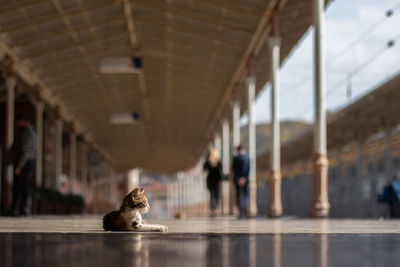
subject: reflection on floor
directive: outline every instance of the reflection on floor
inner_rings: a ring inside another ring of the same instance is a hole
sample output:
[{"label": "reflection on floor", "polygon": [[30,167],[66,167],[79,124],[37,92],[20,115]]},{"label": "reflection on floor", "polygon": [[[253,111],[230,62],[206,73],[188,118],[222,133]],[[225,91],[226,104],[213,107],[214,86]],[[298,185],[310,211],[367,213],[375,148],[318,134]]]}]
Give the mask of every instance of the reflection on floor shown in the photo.
[{"label": "reflection on floor", "polygon": [[[238,220],[234,217],[218,217],[213,219],[207,218],[191,218],[183,220],[177,220],[149,221],[149,223],[156,223],[168,225],[169,233],[269,233],[273,234],[278,233],[286,233],[290,234],[303,233],[345,233],[352,234],[375,233],[384,234],[388,233],[392,234],[400,234],[400,220],[367,219],[298,219],[292,218],[274,219],[260,218],[248,220]],[[59,233],[104,233],[102,226],[102,215],[96,216],[37,216],[29,218],[23,217],[0,217],[0,232],[42,232],[46,233],[50,232]]]},{"label": "reflection on floor", "polygon": [[306,266],[400,266],[400,220],[345,220],[325,219],[321,220],[285,218],[281,219],[270,219],[262,218],[247,220],[237,220],[232,217],[225,217],[162,221],[151,221],[151,223],[162,223],[169,227],[169,233],[154,233],[140,234],[132,232],[119,232],[115,233],[105,232],[101,229],[101,215],[99,216],[41,216],[30,218],[22,218],[0,217],[0,267],[49,266],[63,266],[67,267],[82,266],[121,266],[180,266],[184,267],[207,266],[227,267],[232,266],[249,267],[260,266]]},{"label": "reflection on floor", "polygon": [[163,234],[131,234],[123,235],[119,234],[39,233],[1,233],[0,238],[0,265],[4,267],[19,266],[126,266],[222,266],[272,266],[276,267],[289,266],[398,266],[400,259],[400,236],[396,234],[363,234],[359,235],[343,234]]}]

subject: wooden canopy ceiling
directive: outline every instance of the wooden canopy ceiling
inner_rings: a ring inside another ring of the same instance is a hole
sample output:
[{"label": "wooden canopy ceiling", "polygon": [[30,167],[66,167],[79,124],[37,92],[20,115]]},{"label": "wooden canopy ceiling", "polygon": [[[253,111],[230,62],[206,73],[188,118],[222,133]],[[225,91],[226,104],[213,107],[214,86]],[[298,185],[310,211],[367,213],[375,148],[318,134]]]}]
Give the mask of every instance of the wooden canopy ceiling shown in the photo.
[{"label": "wooden canopy ceiling", "polygon": [[[43,89],[46,101],[52,105],[60,105],[66,120],[74,121],[80,131],[88,134],[110,157],[120,171],[139,166],[152,171],[172,172],[192,166],[202,153],[224,116],[229,116],[229,103],[235,94],[242,101],[242,111],[246,108],[246,95],[243,87],[249,58],[253,58],[253,67],[257,80],[257,92],[269,79],[269,63],[267,39],[271,28],[270,22],[272,11],[278,9],[279,32],[282,39],[281,62],[285,59],[311,24],[311,1],[306,0],[96,0],[13,0],[0,2],[0,55],[8,53],[17,60],[17,73],[30,85],[39,84]],[[99,72],[99,60],[108,57],[127,57],[140,56],[143,60],[143,74],[103,74]],[[110,123],[111,113],[128,111],[139,113],[140,123],[133,125],[114,125]]]}]

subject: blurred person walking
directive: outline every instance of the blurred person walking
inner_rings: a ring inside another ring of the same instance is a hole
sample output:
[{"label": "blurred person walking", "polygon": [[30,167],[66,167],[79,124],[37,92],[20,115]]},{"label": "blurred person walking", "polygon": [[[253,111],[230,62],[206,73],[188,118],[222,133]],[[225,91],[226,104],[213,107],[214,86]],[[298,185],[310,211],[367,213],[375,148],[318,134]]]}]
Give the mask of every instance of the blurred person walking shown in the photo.
[{"label": "blurred person walking", "polygon": [[14,164],[13,196],[13,200],[10,212],[10,215],[17,216],[21,215],[26,216],[30,215],[31,209],[31,205],[29,188],[34,176],[37,142],[36,134],[30,122],[29,122],[25,114],[20,114],[16,116],[16,121],[17,131],[15,140],[9,152],[9,164]]},{"label": "blurred person walking", "polygon": [[216,214],[216,210],[218,206],[220,194],[220,183],[224,176],[222,172],[222,165],[220,161],[220,156],[216,149],[210,148],[208,152],[207,159],[203,167],[204,170],[208,171],[207,178],[206,183],[207,181],[207,188],[210,194],[210,216],[215,218]]},{"label": "blurred person walking", "polygon": [[236,147],[236,154],[234,155],[232,167],[233,177],[233,181],[235,185],[236,191],[236,196],[237,204],[239,211],[239,218],[249,217],[249,200],[250,202],[249,195],[249,181],[250,163],[250,159],[246,152],[241,145]]}]

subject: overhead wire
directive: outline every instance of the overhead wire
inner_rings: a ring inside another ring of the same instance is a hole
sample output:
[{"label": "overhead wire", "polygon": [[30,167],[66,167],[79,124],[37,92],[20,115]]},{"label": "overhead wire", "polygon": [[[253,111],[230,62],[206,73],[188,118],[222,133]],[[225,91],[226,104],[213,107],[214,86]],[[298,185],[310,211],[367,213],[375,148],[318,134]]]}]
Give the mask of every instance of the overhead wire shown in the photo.
[{"label": "overhead wire", "polygon": [[[327,67],[328,68],[332,66],[336,61],[344,55],[345,55],[347,51],[350,51],[350,48],[355,46],[356,44],[360,42],[370,34],[387,19],[392,17],[394,14],[396,10],[400,8],[400,3],[390,8],[385,12],[385,16],[381,18],[372,24],[369,28],[365,30],[355,38],[346,46],[342,49],[334,56],[332,61],[330,61]],[[293,88],[282,93],[282,96],[284,96],[291,92],[292,92],[300,88],[313,77],[310,75],[304,78],[299,82],[297,86]]]},{"label": "overhead wire", "polygon": [[399,3],[385,12],[385,16],[381,18],[373,24],[367,29],[362,32],[355,38],[351,41],[337,53],[333,56],[331,62],[330,60],[329,66],[331,66],[347,53],[353,47],[358,43],[360,42],[370,34],[384,22],[387,20],[385,19],[391,18],[396,10],[400,8],[400,3]]},{"label": "overhead wire", "polygon": [[[383,54],[395,45],[397,41],[400,41],[400,33],[399,35],[395,37],[395,38],[388,41],[385,46],[383,46],[365,61],[361,64],[359,65],[351,71],[349,73],[350,76],[353,76],[360,73],[360,72],[373,62]],[[332,93],[341,88],[344,83],[346,83],[347,79],[347,77],[343,82],[343,80],[330,88],[327,92],[327,96],[331,95]]]},{"label": "overhead wire", "polygon": [[[329,63],[328,67],[333,65],[333,63],[337,61],[337,59],[344,55],[348,50],[359,42],[360,42],[370,34],[374,30],[379,26],[388,18],[392,17],[395,11],[400,8],[400,3],[385,12],[385,16],[376,22],[370,27],[359,35],[348,44],[345,48],[340,50],[343,54],[337,54],[331,62]],[[382,47],[375,53],[365,61],[348,73],[353,76],[359,74],[362,70],[373,62],[378,58],[385,52],[396,44],[396,42],[400,41],[400,34],[387,42],[385,46]],[[327,91],[326,97],[330,95],[342,87],[348,80],[349,75],[347,75],[345,79],[340,80],[340,82],[336,83],[331,87]],[[308,75],[307,79],[304,79],[294,88],[285,92],[284,95],[295,90],[299,88],[309,80],[313,77]],[[298,114],[307,114],[311,109],[312,111],[312,106],[308,106],[308,107],[297,113]]]},{"label": "overhead wire", "polygon": [[[396,38],[390,40],[382,47],[365,61],[361,64],[359,65],[351,71],[349,73],[354,76],[354,75],[359,73],[360,72],[366,67],[376,60],[378,58],[384,53],[394,46],[396,42],[400,41],[400,33],[399,35],[395,37]],[[342,88],[344,84],[346,84],[348,77],[344,78],[346,79],[342,79],[329,88],[326,93],[326,97],[327,97],[333,94],[337,90]],[[311,109],[312,111],[312,106],[306,106],[308,107],[302,110],[297,114],[307,114]]]}]

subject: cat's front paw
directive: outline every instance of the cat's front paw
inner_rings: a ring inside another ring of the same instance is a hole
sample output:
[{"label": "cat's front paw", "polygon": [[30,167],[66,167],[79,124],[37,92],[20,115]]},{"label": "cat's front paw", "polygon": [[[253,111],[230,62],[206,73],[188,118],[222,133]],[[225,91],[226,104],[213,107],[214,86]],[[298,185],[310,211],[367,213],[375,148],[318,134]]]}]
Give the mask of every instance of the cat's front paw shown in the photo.
[{"label": "cat's front paw", "polygon": [[132,223],[132,228],[137,230],[137,229],[141,228],[143,224],[137,221],[136,221]]},{"label": "cat's front paw", "polygon": [[160,225],[159,227],[159,231],[162,232],[167,232],[168,231],[168,227],[164,225]]}]

